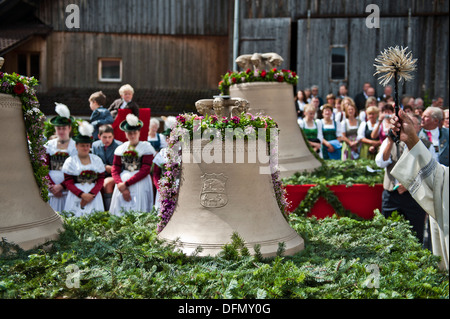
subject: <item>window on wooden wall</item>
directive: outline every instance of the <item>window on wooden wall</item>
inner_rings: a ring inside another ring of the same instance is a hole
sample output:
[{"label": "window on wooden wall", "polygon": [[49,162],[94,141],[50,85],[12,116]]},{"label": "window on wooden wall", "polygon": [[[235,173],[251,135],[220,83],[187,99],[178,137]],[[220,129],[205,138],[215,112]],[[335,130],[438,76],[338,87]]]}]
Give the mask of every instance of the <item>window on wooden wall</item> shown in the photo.
[{"label": "window on wooden wall", "polygon": [[17,58],[17,73],[21,75],[28,76],[30,77],[33,76],[37,79],[41,78],[40,77],[40,54],[38,53],[32,53],[26,52],[28,53],[18,53]]},{"label": "window on wooden wall", "polygon": [[122,58],[98,58],[98,80],[101,82],[122,82]]},{"label": "window on wooden wall", "polygon": [[342,81],[347,81],[347,50],[346,46],[342,45],[333,45],[330,50],[331,54],[331,58],[330,77],[331,80]]}]

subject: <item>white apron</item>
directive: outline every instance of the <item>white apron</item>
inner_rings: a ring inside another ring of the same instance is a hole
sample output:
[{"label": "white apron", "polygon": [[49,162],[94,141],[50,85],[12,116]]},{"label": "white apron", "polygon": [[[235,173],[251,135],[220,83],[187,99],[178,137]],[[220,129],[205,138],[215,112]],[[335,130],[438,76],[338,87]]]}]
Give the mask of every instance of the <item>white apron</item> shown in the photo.
[{"label": "white apron", "polygon": [[[47,155],[48,154],[51,156],[58,152],[62,152],[67,153],[71,156],[77,155],[77,151],[75,145],[75,143],[71,138],[67,149],[63,150],[57,148],[58,139],[51,139],[45,145]],[[55,211],[60,212],[64,210],[64,208],[68,192],[65,190],[62,192],[63,196],[61,197],[55,197],[49,190],[49,199],[48,203]],[[56,185],[61,184],[64,180],[64,173],[60,170],[49,170],[49,175],[50,177]]]},{"label": "white apron", "polygon": [[[101,192],[97,193],[93,201],[92,201],[82,208],[80,205],[82,199],[69,191],[65,203],[64,210],[72,212],[78,217],[96,211],[104,211],[104,206]],[[99,173],[105,173],[105,168],[103,162],[97,155],[89,154],[91,161],[91,163],[87,165],[82,164],[78,156],[73,156],[66,160],[63,167],[63,173],[74,176],[79,176],[82,171],[89,170]],[[87,193],[93,189],[95,185],[95,182],[91,183],[75,183],[75,186],[85,193]]]},{"label": "white apron", "polygon": [[[138,182],[128,187],[131,197],[131,201],[126,201],[123,197],[122,193],[118,190],[117,185],[115,187],[112,195],[110,209],[110,213],[114,215],[122,215],[124,211],[150,212],[153,207],[153,187],[150,175],[147,176]],[[153,147],[150,143],[141,141],[136,147],[135,149],[140,157],[144,155],[153,155],[156,153]],[[131,172],[127,170],[123,170],[120,175],[123,182],[125,182],[138,173],[138,170]],[[128,150],[129,142],[126,142],[116,148],[115,155],[118,156],[122,156],[124,152]]]}]

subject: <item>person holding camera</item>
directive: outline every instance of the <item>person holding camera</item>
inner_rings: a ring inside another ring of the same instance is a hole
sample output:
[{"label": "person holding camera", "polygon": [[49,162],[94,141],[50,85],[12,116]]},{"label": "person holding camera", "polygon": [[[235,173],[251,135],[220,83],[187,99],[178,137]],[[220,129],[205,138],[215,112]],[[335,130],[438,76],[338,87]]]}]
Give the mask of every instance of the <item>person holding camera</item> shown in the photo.
[{"label": "person holding camera", "polygon": [[371,139],[375,139],[379,138],[381,144],[385,140],[388,135],[390,124],[390,120],[392,116],[394,113],[394,108],[391,103],[387,103],[382,106],[381,111],[379,115],[379,119],[375,125],[371,133]]},{"label": "person holding camera", "polygon": [[[414,200],[406,187],[399,182],[396,178],[392,176],[391,171],[403,153],[407,151],[405,143],[401,142],[397,144],[389,137],[382,142],[379,151],[375,158],[375,161],[378,167],[385,169],[384,181],[383,182],[382,205],[381,210],[383,215],[387,218],[396,210],[409,221],[417,238],[420,243],[424,243],[424,233],[426,218],[427,215],[424,209]],[[420,117],[412,114],[410,116],[412,125],[417,135],[421,129],[420,121]],[[437,158],[431,143],[422,138],[422,142],[435,159]],[[391,127],[390,118],[389,116],[389,127]]]}]

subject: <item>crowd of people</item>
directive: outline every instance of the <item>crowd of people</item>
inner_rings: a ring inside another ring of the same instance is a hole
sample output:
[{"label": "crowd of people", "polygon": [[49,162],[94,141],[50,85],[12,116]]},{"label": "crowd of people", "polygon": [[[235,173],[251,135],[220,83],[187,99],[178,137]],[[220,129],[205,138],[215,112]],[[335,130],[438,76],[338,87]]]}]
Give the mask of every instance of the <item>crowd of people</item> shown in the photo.
[{"label": "crowd of people", "polygon": [[[363,85],[363,91],[352,98],[348,96],[347,87],[342,84],[337,95],[328,94],[324,100],[319,97],[317,85],[309,89],[299,90],[295,99],[295,106],[298,118],[298,123],[312,149],[318,153],[323,159],[352,160],[360,158],[367,159],[373,159],[379,168],[384,169],[384,176],[381,212],[387,218],[395,211],[401,214],[409,221],[418,240],[431,250],[431,234],[434,223],[429,221],[427,213],[418,202],[414,200],[408,189],[390,173],[404,153],[408,153],[408,147],[404,142],[396,143],[393,137],[388,134],[391,127],[391,120],[395,115],[395,106],[392,87],[386,86],[382,95],[376,96],[374,88],[368,82]],[[410,96],[403,96],[400,100],[400,109],[408,116],[418,138],[434,160],[445,167],[449,166],[449,108],[443,106],[443,99],[439,97],[434,99],[431,105],[424,105],[423,99]]]},{"label": "crowd of people", "polygon": [[[46,143],[47,163],[49,167],[48,179],[50,183],[49,192],[49,204],[56,212],[68,211],[80,216],[96,211],[108,211],[112,214],[119,215],[126,211],[151,211],[157,202],[158,182],[167,160],[166,154],[167,138],[170,134],[170,129],[158,134],[159,120],[151,119],[147,141],[140,140],[140,134],[143,123],[139,118],[139,106],[133,101],[134,89],[129,85],[123,85],[119,91],[121,98],[114,101],[108,109],[104,106],[107,98],[101,91],[93,93],[88,100],[92,113],[89,121],[82,121],[78,126],[78,133],[71,137],[72,126],[75,119],[70,115],[70,110],[66,105],[57,103],[55,110],[57,115],[49,121],[55,128],[55,135]],[[116,118],[120,108],[132,110],[120,124],[120,129],[125,132],[127,141],[121,142],[115,139],[112,124]]]},{"label": "crowd of people", "polygon": [[[375,159],[381,145],[388,135],[390,118],[393,116],[395,103],[391,86],[386,86],[382,95],[376,96],[375,90],[369,83],[365,83],[362,92],[353,97],[348,96],[348,91],[346,85],[341,85],[337,94],[327,94],[325,99],[319,96],[319,87],[313,86],[309,89],[299,90],[295,98],[295,107],[298,118],[298,124],[305,134],[311,147],[324,159],[337,159],[346,160],[362,158],[367,159]],[[442,137],[447,135],[438,131],[442,128],[448,131],[449,125],[449,114],[448,107],[443,107],[443,99],[439,97],[434,99],[431,105],[425,106],[422,97],[415,98],[411,96],[403,96],[400,100],[400,108],[410,115],[416,118],[423,129],[418,132],[422,136],[428,135],[432,130],[432,142],[435,147],[436,154],[440,157],[444,164],[448,164],[448,139],[442,142]]]}]

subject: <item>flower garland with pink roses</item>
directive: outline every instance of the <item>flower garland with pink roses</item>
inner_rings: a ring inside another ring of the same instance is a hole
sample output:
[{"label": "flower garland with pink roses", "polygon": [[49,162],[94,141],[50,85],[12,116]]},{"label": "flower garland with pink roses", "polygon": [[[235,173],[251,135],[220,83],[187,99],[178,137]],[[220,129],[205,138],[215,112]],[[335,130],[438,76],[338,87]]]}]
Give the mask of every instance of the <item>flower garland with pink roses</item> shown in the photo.
[{"label": "flower garland with pink roses", "polygon": [[[268,129],[266,132],[266,140],[270,146],[270,129],[274,129],[278,130],[278,125],[270,116],[254,115],[247,113],[243,113],[239,116],[234,116],[229,119],[225,117],[220,118],[214,115],[210,116],[201,116],[190,113],[177,116],[177,121],[172,129],[168,144],[167,161],[164,172],[159,181],[160,206],[158,214],[160,220],[156,231],[161,232],[170,220],[176,206],[179,186],[178,179],[180,178],[182,163],[182,151],[178,143],[182,141],[182,137],[187,136],[192,140],[194,131],[200,130],[202,132],[210,128],[221,130],[223,138],[225,135],[225,130],[230,129],[241,128],[245,135],[242,137],[253,133],[257,134],[257,128],[263,128]],[[272,180],[276,197],[280,210],[286,219],[288,203],[285,196],[286,192],[282,185],[277,166],[272,166]],[[272,147],[271,154],[276,154],[277,151],[276,147]]]},{"label": "flower garland with pink roses", "polygon": [[277,82],[281,83],[285,82],[293,85],[297,85],[298,81],[298,75],[293,71],[285,69],[280,69],[274,68],[268,71],[264,70],[254,70],[248,69],[245,71],[238,72],[240,71],[228,71],[222,78],[218,85],[219,89],[223,95],[229,95],[229,86],[242,83],[259,82]]},{"label": "flower garland with pink roses", "polygon": [[36,91],[34,87],[38,85],[38,80],[33,77],[27,77],[19,75],[15,73],[11,74],[0,72],[0,93],[8,94],[19,98],[22,104],[22,108],[28,141],[30,158],[35,178],[40,190],[40,194],[44,201],[48,201],[48,190],[49,182],[47,178],[48,172],[48,166],[45,164],[46,154],[44,145],[45,143],[43,132],[44,128],[45,116],[40,110],[40,105],[36,96]]}]

